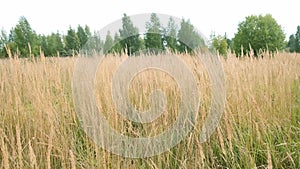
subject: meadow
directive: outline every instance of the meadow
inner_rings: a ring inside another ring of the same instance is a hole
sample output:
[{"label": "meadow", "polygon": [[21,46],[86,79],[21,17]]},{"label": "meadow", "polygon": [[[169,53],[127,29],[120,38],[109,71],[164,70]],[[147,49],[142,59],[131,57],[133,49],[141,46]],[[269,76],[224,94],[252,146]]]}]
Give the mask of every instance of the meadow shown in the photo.
[{"label": "meadow", "polygon": [[[197,57],[184,54],[177,56],[188,65],[198,83],[198,89],[201,96],[197,121],[194,128],[185,139],[168,151],[153,157],[131,159],[113,154],[100,147],[90,138],[84,132],[75,111],[72,89],[72,79],[77,57],[46,57],[42,55],[38,57],[25,59],[14,57],[0,60],[0,167],[5,169],[14,168],[152,168],[285,168],[300,168],[300,54],[282,53],[271,55],[265,53],[263,57],[236,57],[232,54],[228,54],[227,58],[220,57],[226,80],[226,100],[225,109],[219,125],[208,141],[203,143],[198,142],[201,130],[211,103],[211,89],[209,77],[204,67]],[[166,112],[157,120],[147,124],[133,123],[119,115],[112,100],[110,84],[115,70],[127,57],[109,55],[104,58],[98,69],[95,84],[95,93],[100,110],[114,128],[121,133],[133,137],[142,137],[155,135],[162,132],[175,121],[178,113],[180,100],[179,89],[173,78],[158,70],[150,70],[140,74],[133,79],[130,86],[129,95],[132,104],[139,110],[149,110],[148,94],[154,89],[159,88],[165,93],[167,101]]]}]

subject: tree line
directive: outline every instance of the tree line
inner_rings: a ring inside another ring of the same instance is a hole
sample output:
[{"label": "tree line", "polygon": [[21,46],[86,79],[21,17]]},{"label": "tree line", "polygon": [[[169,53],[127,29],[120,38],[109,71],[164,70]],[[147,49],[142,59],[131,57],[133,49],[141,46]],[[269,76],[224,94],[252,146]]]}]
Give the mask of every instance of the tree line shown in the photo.
[{"label": "tree line", "polygon": [[94,38],[95,40],[94,45],[98,45],[100,47],[102,42],[96,35],[96,33],[92,34],[88,26],[83,27],[79,24],[76,30],[71,27],[70,26],[67,32],[67,35],[63,35],[58,32],[56,33],[52,33],[49,35],[41,35],[36,33],[31,27],[27,19],[23,15],[19,20],[17,25],[11,29],[8,36],[4,30],[1,31],[0,42],[0,57],[8,57],[8,49],[13,55],[16,54],[20,57],[37,56],[42,52],[43,52],[45,56],[70,56],[75,54],[81,47],[85,45],[89,38]]},{"label": "tree line", "polygon": [[4,30],[1,31],[0,46],[0,56],[5,57],[9,56],[7,50],[9,49],[11,53],[16,54],[21,57],[28,57],[29,55],[38,56],[42,50],[45,56],[68,56],[77,55],[81,49],[86,48],[92,49],[96,52],[111,53],[125,53],[129,55],[135,54],[141,51],[145,51],[157,53],[162,52],[168,49],[174,52],[193,52],[193,49],[198,47],[205,46],[205,42],[197,32],[189,20],[182,19],[179,30],[173,18],[170,18],[167,27],[162,26],[157,15],[153,13],[146,25],[147,32],[141,37],[138,28],[134,26],[129,16],[128,17],[125,13],[122,19],[122,28],[112,36],[110,31],[108,31],[105,39],[100,39],[98,32],[91,33],[90,29],[87,25],[85,26],[78,25],[77,29],[73,29],[70,25],[66,35],[63,35],[58,32],[46,36],[37,34],[31,27],[29,23],[25,17],[20,17],[18,24],[10,31],[8,36]]},{"label": "tree line", "polygon": [[77,55],[83,49],[93,49],[93,51],[98,53],[103,52],[104,54],[111,53],[117,53],[115,54],[125,53],[129,55],[137,54],[142,51],[143,52],[159,53],[168,50],[172,52],[185,53],[183,52],[193,53],[194,49],[209,50],[217,52],[221,55],[226,55],[230,48],[237,56],[244,55],[252,51],[256,56],[260,53],[265,51],[272,52],[283,50],[291,52],[300,52],[300,26],[297,27],[297,32],[289,37],[288,43],[285,40],[285,35],[281,27],[274,18],[270,14],[264,15],[252,15],[245,18],[245,20],[238,25],[238,31],[232,39],[228,39],[226,35],[211,35],[210,39],[210,43],[206,44],[204,39],[198,33],[189,20],[182,19],[180,25],[176,25],[174,18],[170,17],[168,23],[165,28],[161,23],[157,14],[152,13],[149,21],[145,23],[146,33],[141,36],[137,27],[136,28],[128,15],[124,14],[122,18],[122,28],[113,35],[108,31],[105,39],[101,39],[97,32],[92,33],[87,25],[83,26],[79,25],[76,30],[70,26],[65,36],[57,32],[46,36],[38,34],[33,30],[25,17],[20,17],[17,25],[9,31],[9,35],[2,29],[0,37],[0,57],[8,57],[8,51],[21,57],[36,56],[43,52],[45,56],[68,56]]},{"label": "tree line", "polygon": [[238,56],[243,56],[252,53],[256,56],[265,52],[270,52],[272,53],[285,50],[287,52],[300,52],[300,26],[298,26],[296,35],[291,35],[288,41],[285,41],[285,36],[284,32],[282,28],[272,16],[270,13],[265,15],[255,15],[247,16],[244,21],[240,22],[238,26],[238,30],[234,37],[231,39],[226,38],[226,33],[225,36],[212,36],[212,45],[221,55],[226,55],[229,48]]}]

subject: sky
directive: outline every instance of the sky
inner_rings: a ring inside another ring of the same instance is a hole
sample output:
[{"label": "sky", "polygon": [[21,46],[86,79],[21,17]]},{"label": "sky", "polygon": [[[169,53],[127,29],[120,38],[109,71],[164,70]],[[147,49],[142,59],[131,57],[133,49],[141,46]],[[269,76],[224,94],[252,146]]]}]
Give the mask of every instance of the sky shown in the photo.
[{"label": "sky", "polygon": [[25,16],[36,33],[48,35],[50,33],[59,31],[60,33],[65,34],[70,26],[77,29],[78,24],[83,25],[88,25],[92,30],[99,30],[111,23],[122,18],[123,14],[131,15],[147,13],[158,13],[165,14],[180,18],[189,19],[194,26],[207,38],[214,32],[217,35],[223,35],[226,33],[228,38],[233,38],[237,30],[239,23],[245,20],[245,17],[250,15],[271,14],[282,27],[287,38],[292,34],[296,34],[296,29],[300,22],[298,3],[296,0],[205,0],[184,0],[179,1],[175,0],[109,0],[86,0],[82,1],[70,0],[5,0],[1,2],[0,11],[0,29],[4,29],[8,33],[10,29],[18,23],[20,16]]}]

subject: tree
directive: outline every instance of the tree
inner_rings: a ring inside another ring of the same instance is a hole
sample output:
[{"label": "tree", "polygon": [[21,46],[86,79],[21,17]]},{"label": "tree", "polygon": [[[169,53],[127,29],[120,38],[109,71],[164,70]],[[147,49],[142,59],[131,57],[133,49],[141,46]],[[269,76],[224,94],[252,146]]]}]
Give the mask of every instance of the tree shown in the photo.
[{"label": "tree", "polygon": [[[84,46],[82,50],[85,54],[91,55],[95,55],[96,53],[96,55],[100,54],[103,49],[103,42],[100,38],[99,32],[97,32],[95,31],[92,36],[91,34],[90,37]],[[88,32],[90,31],[85,31]]]},{"label": "tree", "polygon": [[122,50],[121,41],[121,39],[118,33],[116,32],[114,36],[114,41],[112,51],[116,53],[117,54],[121,54]]},{"label": "tree", "polygon": [[227,33],[226,32],[224,38],[226,39],[227,45],[227,49],[232,49],[232,40],[227,37]]},{"label": "tree", "polygon": [[[142,42],[140,38],[139,37],[139,31],[137,27],[134,27],[134,26],[130,18],[130,17],[125,14],[124,15],[122,19],[122,29],[119,30],[122,41],[121,42],[122,47],[127,54],[130,55],[131,55],[138,51],[142,48]],[[126,52],[125,50],[126,48]]]},{"label": "tree", "polygon": [[48,37],[47,37],[44,35],[39,35],[38,40],[39,38],[39,46],[40,46],[42,51],[43,51],[45,56],[50,56],[51,51],[49,50]]},{"label": "tree", "polygon": [[150,19],[150,21],[146,23],[146,28],[147,32],[145,36],[145,46],[147,49],[154,50],[153,52],[157,53],[158,52],[164,50],[163,40],[162,35],[162,27],[159,20],[158,16],[154,13],[152,13]]},{"label": "tree", "polygon": [[180,52],[184,52],[193,53],[194,50],[198,48],[203,48],[205,45],[204,41],[200,36],[195,30],[193,25],[191,24],[189,20],[187,21],[186,22],[183,18],[182,20],[180,29],[178,33],[179,46],[178,48]]},{"label": "tree", "polygon": [[80,42],[78,37],[75,31],[75,30],[70,27],[69,28],[69,29],[65,38],[65,49],[67,53],[65,54],[69,55],[73,55],[78,53],[80,48]]},{"label": "tree", "polygon": [[56,33],[52,33],[51,35],[47,36],[48,46],[49,52],[50,50],[49,56],[66,56],[66,52],[65,52],[63,43],[62,38],[62,37],[58,32]]},{"label": "tree", "polygon": [[233,39],[233,48],[237,55],[248,53],[252,48],[256,57],[261,50],[267,50],[271,52],[278,50],[284,49],[284,44],[285,36],[283,31],[281,27],[271,15],[269,14],[264,16],[261,15],[257,16],[253,15],[246,17],[246,20],[242,22],[238,25],[238,31]]},{"label": "tree", "polygon": [[85,30],[89,31],[89,29],[86,25],[86,27],[84,30],[79,24],[77,28],[77,33],[76,33],[78,37],[79,41],[79,47],[80,49],[85,45],[88,40],[89,36],[88,33],[90,33],[85,31]]},{"label": "tree", "polygon": [[295,51],[299,53],[300,53],[300,26],[297,26],[297,31],[295,35]]},{"label": "tree", "polygon": [[[34,55],[38,55],[39,53],[38,39],[36,34],[35,32],[31,27],[29,23],[25,17],[23,16],[21,17],[20,17],[19,21],[15,28],[11,31],[10,38],[10,42],[14,44],[12,44],[10,45],[11,49],[13,52],[17,52],[18,50],[20,56],[29,56],[30,52]],[[30,45],[30,49],[29,47]]]},{"label": "tree", "polygon": [[287,46],[290,52],[296,52],[300,53],[300,26],[297,26],[297,30],[296,34],[294,34],[290,35],[289,40]]},{"label": "tree", "polygon": [[14,35],[13,31],[15,30],[13,29],[11,29],[8,37],[8,41],[6,45],[7,47],[11,52],[11,54],[18,53],[20,53],[18,51],[18,47],[17,47],[15,42],[14,41],[14,36],[12,35]]},{"label": "tree", "polygon": [[105,54],[110,53],[112,52],[113,42],[113,40],[111,36],[109,31],[108,30],[105,41],[103,48],[103,51]]},{"label": "tree", "polygon": [[8,38],[5,31],[3,30],[1,30],[0,39],[0,58],[3,57],[9,56],[8,55],[6,51],[5,46],[6,45],[8,44]]},{"label": "tree", "polygon": [[89,26],[85,25],[85,29],[83,30],[85,30],[85,34],[86,34],[88,38],[90,38],[92,34],[91,33]]},{"label": "tree", "polygon": [[297,41],[294,35],[292,35],[294,34],[290,35],[289,40],[287,46],[290,52],[296,52],[296,48],[297,46],[296,45]]},{"label": "tree", "polygon": [[175,21],[171,16],[170,19],[169,19],[167,28],[163,31],[165,31],[164,36],[164,40],[166,41],[166,45],[168,49],[169,48],[172,52],[175,52],[178,48],[177,40],[177,36],[178,26],[176,25]]},{"label": "tree", "polygon": [[57,32],[58,33],[52,33],[52,34],[47,36],[43,35],[39,35],[39,45],[44,53],[45,56],[66,56],[66,54],[64,50],[64,46],[63,44],[61,35]]},{"label": "tree", "polygon": [[219,54],[224,56],[227,55],[227,50],[228,46],[226,37],[224,37],[219,35],[217,36],[213,36],[212,41],[212,46]]}]

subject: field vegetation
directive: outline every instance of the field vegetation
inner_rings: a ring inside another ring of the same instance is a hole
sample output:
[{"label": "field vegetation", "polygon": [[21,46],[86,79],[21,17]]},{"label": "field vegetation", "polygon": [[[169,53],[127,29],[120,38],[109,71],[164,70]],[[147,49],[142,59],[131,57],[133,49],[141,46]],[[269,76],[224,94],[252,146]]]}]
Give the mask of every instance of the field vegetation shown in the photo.
[{"label": "field vegetation", "polygon": [[[220,60],[226,77],[226,105],[220,124],[208,141],[204,143],[199,142],[200,131],[211,103],[211,94],[210,81],[207,72],[196,55],[178,54],[179,58],[188,65],[198,83],[198,87],[201,98],[199,109],[199,115],[195,127],[185,139],[168,151],[153,157],[136,159],[126,158],[113,154],[101,148],[91,139],[84,132],[75,111],[72,90],[72,79],[77,57],[47,57],[25,58],[12,57],[0,60],[0,168],[106,168],[267,168],[300,168],[300,54],[282,53],[271,55],[264,53],[262,57],[246,56],[237,58],[234,54],[229,53],[226,59],[221,56]],[[95,87],[95,92],[99,108],[111,125],[120,133],[134,137],[142,137],[159,134],[175,122],[178,113],[180,100],[179,88],[173,78],[163,72],[156,70],[151,70],[141,73],[132,80],[129,92],[130,101],[140,110],[147,110],[149,106],[148,94],[154,89],[159,88],[165,93],[167,100],[167,108],[163,116],[151,123],[144,124],[134,123],[121,117],[117,112],[111,96],[111,82],[114,71],[128,56],[114,56],[109,54],[102,61],[97,72]]]}]

